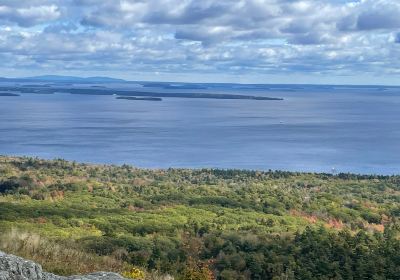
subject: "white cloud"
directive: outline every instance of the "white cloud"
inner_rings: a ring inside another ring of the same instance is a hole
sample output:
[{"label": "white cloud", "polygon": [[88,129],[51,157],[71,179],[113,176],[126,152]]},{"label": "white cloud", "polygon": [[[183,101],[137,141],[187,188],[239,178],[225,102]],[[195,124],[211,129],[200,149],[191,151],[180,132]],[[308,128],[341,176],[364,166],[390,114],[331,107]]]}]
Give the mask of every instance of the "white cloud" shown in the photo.
[{"label": "white cloud", "polygon": [[180,0],[106,0],[102,1],[84,0],[63,1],[59,0],[0,1],[0,56],[5,65],[15,68],[20,67],[87,70],[96,69],[111,71],[118,69],[149,72],[231,73],[235,75],[243,73],[276,73],[282,75],[295,72],[334,75],[356,75],[364,73],[394,74],[400,66],[399,35],[400,2],[393,0],[330,1],[326,0]]},{"label": "white cloud", "polygon": [[0,23],[6,24],[7,22],[14,23],[24,27],[28,27],[39,24],[44,23],[55,20],[59,18],[61,14],[56,5],[46,5],[36,6],[20,7],[16,7],[0,5]]}]

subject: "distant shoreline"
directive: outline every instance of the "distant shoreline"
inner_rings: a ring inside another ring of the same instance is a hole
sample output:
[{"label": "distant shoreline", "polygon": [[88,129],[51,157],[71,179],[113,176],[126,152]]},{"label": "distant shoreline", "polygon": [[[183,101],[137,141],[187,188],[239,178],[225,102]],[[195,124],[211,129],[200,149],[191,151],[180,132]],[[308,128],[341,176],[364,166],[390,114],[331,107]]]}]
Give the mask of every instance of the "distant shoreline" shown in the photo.
[{"label": "distant shoreline", "polygon": [[128,163],[119,163],[121,164],[109,163],[91,162],[75,160],[70,160],[59,157],[47,158],[36,156],[10,155],[0,154],[0,165],[3,161],[16,160],[37,160],[45,162],[55,162],[60,161],[82,165],[95,167],[98,166],[105,167],[103,166],[118,167],[128,166],[132,168],[139,170],[159,171],[178,170],[204,171],[209,170],[224,172],[251,173],[258,173],[262,174],[271,173],[277,173],[291,175],[301,175],[299,174],[309,175],[326,176],[334,178],[348,178],[350,177],[360,179],[371,179],[375,178],[384,179],[400,177],[400,174],[361,173],[351,172],[336,172],[338,173],[311,171],[294,171],[274,169],[229,168],[209,167],[171,167],[167,168],[149,167],[143,167]]}]

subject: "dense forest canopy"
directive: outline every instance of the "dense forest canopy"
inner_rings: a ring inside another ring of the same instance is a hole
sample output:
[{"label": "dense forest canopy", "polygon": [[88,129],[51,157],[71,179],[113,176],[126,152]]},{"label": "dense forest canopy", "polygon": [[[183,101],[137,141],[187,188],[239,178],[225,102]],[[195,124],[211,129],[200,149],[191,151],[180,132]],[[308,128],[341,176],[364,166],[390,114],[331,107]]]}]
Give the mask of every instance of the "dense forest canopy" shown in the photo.
[{"label": "dense forest canopy", "polygon": [[[135,267],[142,271],[132,278],[154,277],[167,273],[181,279],[400,279],[400,243],[399,238],[400,194],[400,176],[385,176],[342,174],[319,174],[272,171],[219,170],[211,169],[194,170],[184,169],[152,170],[135,168],[131,166],[91,165],[59,160],[43,160],[34,158],[0,157],[0,249],[40,260],[46,269],[59,273],[70,274],[96,270],[103,266],[118,272]],[[67,263],[55,263],[52,257],[55,252],[65,253],[67,247],[71,258],[65,257]],[[72,265],[77,258],[92,266]],[[36,242],[32,242],[32,236],[37,236]]]}]

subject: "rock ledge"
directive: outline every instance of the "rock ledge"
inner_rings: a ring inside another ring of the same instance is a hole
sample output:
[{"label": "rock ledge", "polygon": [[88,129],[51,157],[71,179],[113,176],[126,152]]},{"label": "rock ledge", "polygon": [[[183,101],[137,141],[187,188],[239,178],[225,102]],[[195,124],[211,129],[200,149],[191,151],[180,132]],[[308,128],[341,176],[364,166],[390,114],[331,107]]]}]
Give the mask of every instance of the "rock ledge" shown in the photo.
[{"label": "rock ledge", "polygon": [[42,267],[35,263],[16,256],[10,255],[0,251],[0,280],[127,280],[116,273],[102,272],[98,272],[91,274],[79,276],[71,276],[67,277],[59,276],[49,273],[43,272]]}]

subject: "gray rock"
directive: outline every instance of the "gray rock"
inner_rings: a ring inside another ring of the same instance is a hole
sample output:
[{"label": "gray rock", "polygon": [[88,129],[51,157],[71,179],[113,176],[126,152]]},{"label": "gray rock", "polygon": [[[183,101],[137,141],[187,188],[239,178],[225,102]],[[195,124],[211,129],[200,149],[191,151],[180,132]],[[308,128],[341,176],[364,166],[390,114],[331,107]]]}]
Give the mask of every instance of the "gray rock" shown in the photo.
[{"label": "gray rock", "polygon": [[43,272],[42,267],[35,263],[16,256],[6,254],[0,251],[0,280],[126,280],[118,274],[106,272],[98,272],[86,275],[78,276],[80,275],[66,277],[54,275],[54,274]]},{"label": "gray rock", "polygon": [[11,278],[9,277],[11,277],[9,273],[4,271],[2,273],[0,270],[0,280],[7,280]]}]

